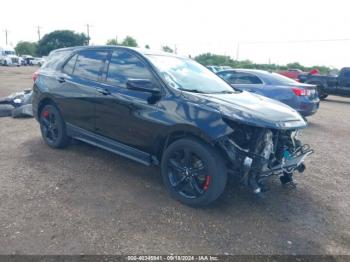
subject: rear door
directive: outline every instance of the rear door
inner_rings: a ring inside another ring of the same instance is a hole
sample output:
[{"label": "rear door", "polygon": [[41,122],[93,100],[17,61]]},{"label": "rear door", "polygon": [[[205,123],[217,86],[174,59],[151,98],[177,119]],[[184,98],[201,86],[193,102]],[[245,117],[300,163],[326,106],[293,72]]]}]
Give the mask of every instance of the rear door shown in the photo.
[{"label": "rear door", "polygon": [[57,76],[57,80],[60,84],[60,92],[57,100],[61,109],[65,122],[84,129],[86,130],[93,131],[95,123],[95,107],[94,103],[97,95],[101,77],[102,69],[107,58],[108,51],[102,50],[97,50],[90,49],[81,51],[70,58],[63,67],[62,74]]},{"label": "rear door", "polygon": [[98,94],[96,106],[96,132],[102,135],[138,149],[148,152],[155,139],[157,124],[152,121],[152,115],[158,111],[157,103],[150,103],[148,98],[152,97],[150,93],[127,89],[126,84],[129,79],[146,79],[151,81],[153,85],[158,86],[159,85],[143,59],[133,52],[123,49],[115,49],[111,55],[104,79],[104,87],[108,92],[104,94]]},{"label": "rear door", "polygon": [[350,96],[350,68],[347,68],[342,70],[338,78],[338,85],[337,92],[339,95]]}]

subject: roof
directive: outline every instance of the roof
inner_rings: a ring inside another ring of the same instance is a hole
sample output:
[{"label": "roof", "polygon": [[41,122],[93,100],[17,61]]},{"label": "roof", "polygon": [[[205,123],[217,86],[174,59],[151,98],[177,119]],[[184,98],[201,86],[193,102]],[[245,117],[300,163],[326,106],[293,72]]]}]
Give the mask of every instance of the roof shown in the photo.
[{"label": "roof", "polygon": [[97,49],[101,48],[108,49],[117,49],[115,48],[121,49],[132,50],[137,52],[143,55],[161,55],[166,56],[179,57],[184,58],[184,57],[179,55],[162,51],[155,50],[143,48],[130,47],[111,45],[98,45],[96,46],[77,46],[64,48],[53,50],[52,53],[54,53],[62,51],[74,51],[78,50]]},{"label": "roof", "polygon": [[233,71],[240,72],[253,73],[261,75],[268,75],[272,73],[275,73],[273,72],[264,70],[254,69],[246,69],[238,68],[235,68],[231,69],[220,71],[220,73],[224,72],[228,72]]}]

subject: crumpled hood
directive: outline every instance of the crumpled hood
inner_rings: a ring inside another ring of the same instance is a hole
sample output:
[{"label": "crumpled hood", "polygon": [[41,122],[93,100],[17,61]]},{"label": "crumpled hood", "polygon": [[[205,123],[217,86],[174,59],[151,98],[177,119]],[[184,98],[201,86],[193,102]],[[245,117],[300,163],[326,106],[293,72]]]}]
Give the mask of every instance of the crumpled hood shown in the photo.
[{"label": "crumpled hood", "polygon": [[237,92],[230,94],[203,94],[183,92],[186,97],[197,102],[201,103],[220,111],[224,118],[226,118],[244,123],[250,125],[276,129],[288,129],[303,128],[307,126],[307,124],[297,111],[286,105],[278,101],[269,98],[243,91],[244,92]]}]

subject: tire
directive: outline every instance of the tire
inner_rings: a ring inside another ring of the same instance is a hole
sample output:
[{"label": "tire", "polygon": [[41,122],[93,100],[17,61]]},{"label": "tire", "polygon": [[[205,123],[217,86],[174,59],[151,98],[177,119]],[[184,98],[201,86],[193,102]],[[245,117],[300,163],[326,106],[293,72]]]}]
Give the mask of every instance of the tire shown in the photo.
[{"label": "tire", "polygon": [[66,126],[60,113],[58,109],[53,105],[49,104],[44,106],[40,113],[39,122],[42,135],[44,142],[49,146],[53,148],[61,148],[65,147],[70,143],[70,139],[67,135],[66,130]]},{"label": "tire", "polygon": [[328,94],[323,94],[323,95],[319,97],[321,101],[322,100],[325,100],[328,96]]},{"label": "tire", "polygon": [[174,142],[164,151],[161,163],[161,170],[163,181],[171,196],[178,201],[184,204],[195,207],[206,206],[218,199],[222,194],[225,188],[227,180],[227,170],[223,159],[220,154],[216,149],[196,138],[183,138]]},{"label": "tire", "polygon": [[328,94],[327,94],[322,90],[324,90],[324,86],[322,84],[318,83],[313,83],[311,82],[309,83],[317,86],[318,97],[319,95],[320,100],[325,100],[327,98]]}]

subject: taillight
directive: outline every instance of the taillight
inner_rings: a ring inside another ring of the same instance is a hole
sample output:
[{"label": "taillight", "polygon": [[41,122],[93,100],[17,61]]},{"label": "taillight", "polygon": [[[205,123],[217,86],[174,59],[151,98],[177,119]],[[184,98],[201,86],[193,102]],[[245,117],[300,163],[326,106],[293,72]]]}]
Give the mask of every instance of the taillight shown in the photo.
[{"label": "taillight", "polygon": [[38,77],[39,74],[39,70],[38,70],[35,72],[34,73],[32,77],[33,81],[35,82]]},{"label": "taillight", "polygon": [[310,96],[311,92],[310,90],[306,89],[299,88],[295,87],[296,88],[292,88],[292,90],[296,96]]}]

